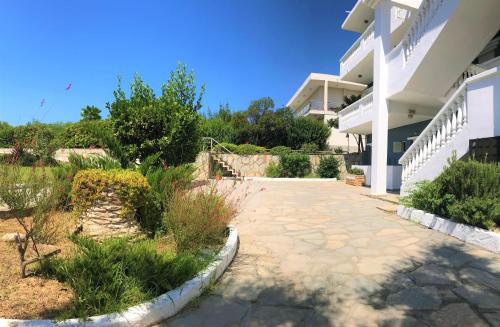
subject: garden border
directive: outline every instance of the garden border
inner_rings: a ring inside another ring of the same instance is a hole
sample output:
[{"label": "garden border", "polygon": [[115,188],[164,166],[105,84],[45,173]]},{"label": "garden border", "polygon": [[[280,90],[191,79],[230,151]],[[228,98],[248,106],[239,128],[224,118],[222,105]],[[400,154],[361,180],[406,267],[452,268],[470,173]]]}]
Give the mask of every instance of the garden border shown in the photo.
[{"label": "garden border", "polygon": [[454,222],[430,213],[424,212],[424,211],[399,205],[397,208],[397,213],[401,218],[416,222],[429,228],[454,237],[468,243],[473,244],[495,253],[500,253],[500,234],[476,227]]},{"label": "garden border", "polygon": [[154,324],[171,317],[177,313],[189,303],[193,299],[201,295],[204,289],[220,277],[232,261],[237,251],[238,245],[238,234],[235,226],[229,224],[229,234],[225,245],[217,255],[216,259],[204,270],[195,277],[178,287],[147,302],[133,306],[122,312],[90,317],[87,321],[83,321],[77,318],[70,319],[59,322],[54,322],[51,320],[27,320],[5,319],[0,318],[0,326],[18,327],[39,326],[43,327],[54,326],[65,326],[63,327],[75,326],[110,327],[127,325],[130,326],[134,325],[147,326]]}]

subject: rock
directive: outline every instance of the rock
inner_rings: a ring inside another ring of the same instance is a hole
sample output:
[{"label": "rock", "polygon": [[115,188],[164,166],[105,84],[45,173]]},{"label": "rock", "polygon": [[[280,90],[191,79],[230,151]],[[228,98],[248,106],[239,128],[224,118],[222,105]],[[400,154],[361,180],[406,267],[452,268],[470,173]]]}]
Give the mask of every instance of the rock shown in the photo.
[{"label": "rock", "polygon": [[468,280],[474,281],[474,282],[493,289],[500,292],[500,278],[496,277],[489,273],[482,270],[471,268],[465,268],[460,271],[461,277]]},{"label": "rock", "polygon": [[431,315],[431,319],[435,324],[437,326],[463,326],[486,327],[488,326],[467,304],[463,303],[454,303],[446,306],[439,311],[435,312]]},{"label": "rock", "polygon": [[452,285],[456,282],[456,278],[451,270],[437,265],[424,265],[416,270],[410,274],[410,277],[415,280],[416,284],[420,286],[425,285]]},{"label": "rock", "polygon": [[463,298],[470,303],[482,309],[500,309],[500,297],[494,294],[491,290],[484,287],[469,285],[463,285],[453,290],[454,293]]},{"label": "rock", "polygon": [[402,306],[407,307],[412,310],[433,310],[438,309],[442,301],[436,288],[432,286],[427,286],[423,287],[412,287],[401,291],[395,294],[390,295],[387,299],[387,304],[397,306]]},{"label": "rock", "polygon": [[[12,243],[16,242],[16,237],[17,233],[6,233],[2,236],[1,240],[5,242],[12,242]],[[19,232],[20,240],[23,241],[25,240],[25,235],[20,233]]]}]

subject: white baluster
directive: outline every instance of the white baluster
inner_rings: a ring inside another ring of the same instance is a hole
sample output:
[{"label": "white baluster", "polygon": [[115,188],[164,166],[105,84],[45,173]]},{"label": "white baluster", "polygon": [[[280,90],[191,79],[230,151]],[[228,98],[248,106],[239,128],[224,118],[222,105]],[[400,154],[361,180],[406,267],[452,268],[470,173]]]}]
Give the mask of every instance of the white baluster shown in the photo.
[{"label": "white baluster", "polygon": [[432,142],[433,134],[430,134],[427,142],[428,143],[427,146],[427,159],[429,159],[432,155],[433,154],[432,151]]},{"label": "white baluster", "polygon": [[452,137],[456,135],[457,127],[457,114],[456,116],[457,103],[455,102],[453,102],[451,106],[451,135]]},{"label": "white baluster", "polygon": [[436,130],[436,146],[435,148],[436,152],[440,149],[442,140],[441,135],[441,120],[438,120]]},{"label": "white baluster", "polygon": [[460,101],[460,97],[459,96],[459,100],[457,103],[457,132],[461,131],[463,127],[463,113],[462,115],[463,109],[462,110],[463,105],[462,101]]},{"label": "white baluster", "polygon": [[[448,113],[446,113],[446,140],[447,142],[451,140],[452,124],[452,115],[449,111]],[[449,110],[449,108],[447,109]]]},{"label": "white baluster", "polygon": [[467,103],[465,95],[462,95],[461,98],[462,98],[461,103],[462,101],[462,118],[463,122],[462,125],[464,126],[466,125],[468,121],[467,112]]},{"label": "white baluster", "polygon": [[447,124],[446,115],[442,115],[444,116],[441,119],[440,117],[441,129],[441,143],[440,147],[444,146],[446,143],[446,128]]},{"label": "white baluster", "polygon": [[436,129],[433,125],[431,132],[431,147],[430,155],[433,156],[435,154],[436,150],[436,144],[437,138],[436,133]]}]

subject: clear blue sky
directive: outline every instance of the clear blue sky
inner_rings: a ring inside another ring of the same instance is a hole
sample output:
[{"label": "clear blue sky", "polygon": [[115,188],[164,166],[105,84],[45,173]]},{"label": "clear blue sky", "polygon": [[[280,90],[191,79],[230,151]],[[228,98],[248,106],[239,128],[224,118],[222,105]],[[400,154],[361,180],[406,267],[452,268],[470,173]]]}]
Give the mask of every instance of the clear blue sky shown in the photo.
[{"label": "clear blue sky", "polygon": [[[210,108],[215,111],[220,104],[228,102],[233,110],[245,109],[251,100],[266,96],[273,97],[277,106],[283,106],[311,71],[338,74],[338,61],[355,39],[356,33],[342,31],[340,27],[346,15],[345,11],[353,7],[355,0],[234,0],[106,1],[100,0],[72,1],[62,0],[40,1],[17,0],[3,2],[0,17],[0,120],[16,125],[36,119],[46,122],[78,121],[81,107],[94,104],[106,112],[104,103],[112,101],[118,74],[122,75],[124,84],[127,89],[134,73],[138,73],[157,91],[180,60],[195,71],[198,85],[207,84],[203,110]],[[70,82],[72,86],[69,91],[64,90]],[[43,98],[46,104],[40,107]]]}]

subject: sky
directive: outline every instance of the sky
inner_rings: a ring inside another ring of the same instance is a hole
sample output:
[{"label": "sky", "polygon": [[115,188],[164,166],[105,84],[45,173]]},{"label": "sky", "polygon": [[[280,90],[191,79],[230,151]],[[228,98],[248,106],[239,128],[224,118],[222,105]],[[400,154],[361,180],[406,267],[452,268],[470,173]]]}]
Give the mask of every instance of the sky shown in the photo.
[{"label": "sky", "polygon": [[56,122],[79,121],[81,108],[87,105],[96,105],[107,115],[106,102],[112,102],[118,75],[122,76],[122,86],[127,90],[135,72],[158,93],[162,84],[168,80],[169,74],[181,61],[195,72],[197,86],[206,85],[202,112],[217,111],[220,104],[228,103],[232,111],[244,110],[252,100],[268,96],[273,98],[277,107],[284,106],[310,72],[339,74],[339,60],[358,36],[352,32],[342,30],[341,25],[349,10],[354,6],[355,0],[173,0],[110,1],[94,0],[8,1],[4,0],[0,12],[0,112],[0,120],[17,126],[35,120],[47,123]]}]

